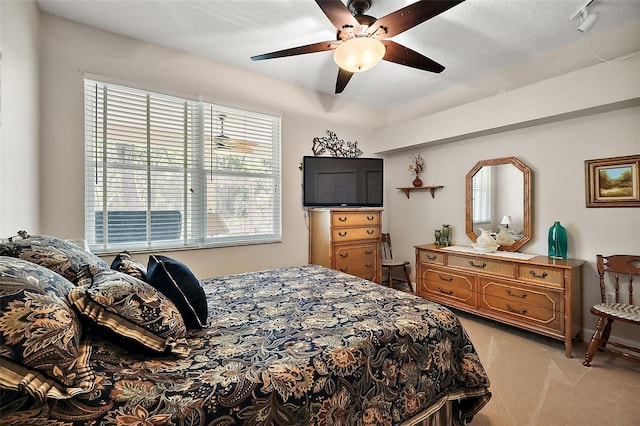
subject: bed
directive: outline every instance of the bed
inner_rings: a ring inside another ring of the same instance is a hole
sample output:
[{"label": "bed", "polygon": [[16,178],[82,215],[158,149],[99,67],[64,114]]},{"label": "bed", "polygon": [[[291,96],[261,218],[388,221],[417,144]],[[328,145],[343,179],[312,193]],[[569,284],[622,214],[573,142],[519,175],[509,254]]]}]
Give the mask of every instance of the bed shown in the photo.
[{"label": "bed", "polygon": [[[78,315],[80,327],[79,353],[85,353],[86,370],[76,367],[74,384],[45,397],[27,386],[11,386],[7,377],[2,378],[0,424],[71,424],[280,425],[387,425],[465,424],[490,400],[489,380],[469,337],[454,314],[441,305],[334,270],[311,264],[198,280],[206,299],[207,318],[202,328],[177,325],[181,338],[163,338],[169,349],[154,351],[138,347],[132,340],[94,324],[90,315]],[[84,286],[81,272],[71,288],[56,285],[63,292],[76,293]],[[0,331],[6,331],[6,320],[9,303],[3,303]],[[3,299],[7,294],[7,267],[3,273]],[[83,312],[73,297],[69,297],[76,312]],[[10,360],[3,349],[3,368]],[[171,323],[175,311],[162,322]],[[83,385],[79,385],[77,377],[84,375]]]}]

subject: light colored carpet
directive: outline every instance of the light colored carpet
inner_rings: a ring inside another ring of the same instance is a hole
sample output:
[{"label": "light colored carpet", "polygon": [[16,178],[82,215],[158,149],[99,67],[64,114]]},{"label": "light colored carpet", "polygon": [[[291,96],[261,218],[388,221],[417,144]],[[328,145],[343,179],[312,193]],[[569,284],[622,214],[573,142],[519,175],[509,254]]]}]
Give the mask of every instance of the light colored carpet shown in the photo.
[{"label": "light colored carpet", "polygon": [[582,366],[586,343],[576,343],[573,350],[574,358],[565,358],[563,342],[541,336],[468,314],[456,311],[475,346],[491,380],[492,399],[472,421],[471,426],[491,425],[496,426],[568,426],[572,425],[589,426],[640,426],[640,363],[620,358],[608,353],[597,352],[590,368]]}]

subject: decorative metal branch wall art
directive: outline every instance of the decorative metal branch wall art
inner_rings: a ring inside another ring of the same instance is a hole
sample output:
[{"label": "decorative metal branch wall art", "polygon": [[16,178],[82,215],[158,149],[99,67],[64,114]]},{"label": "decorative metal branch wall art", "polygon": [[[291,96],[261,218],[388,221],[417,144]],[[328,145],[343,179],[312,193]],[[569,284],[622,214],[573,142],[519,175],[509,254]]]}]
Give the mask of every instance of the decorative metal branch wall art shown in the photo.
[{"label": "decorative metal branch wall art", "polygon": [[339,139],[335,133],[329,130],[326,131],[328,137],[315,137],[313,140],[312,150],[315,156],[322,155],[326,150],[334,157],[340,157],[355,158],[360,157],[363,153],[358,147],[356,142],[344,141],[343,139]]}]

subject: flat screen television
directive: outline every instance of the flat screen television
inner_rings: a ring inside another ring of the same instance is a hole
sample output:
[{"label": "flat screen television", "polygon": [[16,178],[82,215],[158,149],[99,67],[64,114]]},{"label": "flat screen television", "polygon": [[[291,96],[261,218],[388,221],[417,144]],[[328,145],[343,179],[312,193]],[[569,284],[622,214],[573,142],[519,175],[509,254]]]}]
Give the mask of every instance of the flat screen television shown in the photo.
[{"label": "flat screen television", "polygon": [[336,157],[304,156],[303,161],[303,206],[308,207],[383,207],[383,158],[350,158]]}]

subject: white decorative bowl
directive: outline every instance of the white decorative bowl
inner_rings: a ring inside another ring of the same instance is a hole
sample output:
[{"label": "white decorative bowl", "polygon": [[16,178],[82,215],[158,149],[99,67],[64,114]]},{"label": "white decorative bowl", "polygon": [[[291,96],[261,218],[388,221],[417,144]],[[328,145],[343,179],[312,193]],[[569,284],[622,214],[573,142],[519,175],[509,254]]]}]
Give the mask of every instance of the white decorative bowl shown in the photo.
[{"label": "white decorative bowl", "polygon": [[482,244],[472,243],[472,247],[477,251],[481,253],[491,253],[496,252],[499,246],[498,244],[492,244],[486,245]]}]

